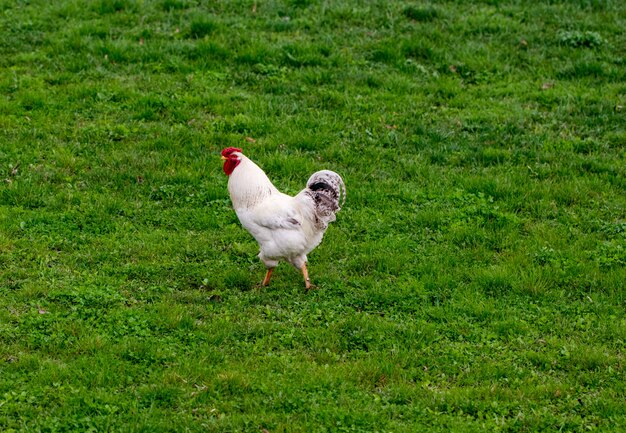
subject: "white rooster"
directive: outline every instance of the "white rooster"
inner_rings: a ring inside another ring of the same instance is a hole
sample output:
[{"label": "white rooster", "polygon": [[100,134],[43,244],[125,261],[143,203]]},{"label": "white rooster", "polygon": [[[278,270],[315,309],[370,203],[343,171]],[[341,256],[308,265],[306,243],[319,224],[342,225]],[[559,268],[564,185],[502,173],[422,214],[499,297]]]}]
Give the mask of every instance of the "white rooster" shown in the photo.
[{"label": "white rooster", "polygon": [[268,286],[273,271],[280,260],[285,260],[303,273],[307,291],[311,288],[307,267],[307,254],[319,245],[330,222],[335,221],[335,215],[341,208],[345,200],[345,186],[341,177],[332,171],[324,170],[316,172],[309,178],[306,188],[293,197],[280,192],[272,183],[262,169],[243,154],[241,149],[229,147],[222,150],[223,167],[225,174],[229,176],[228,189],[234,209],[241,223],[256,240],[260,247],[259,258],[268,269],[261,285]]}]

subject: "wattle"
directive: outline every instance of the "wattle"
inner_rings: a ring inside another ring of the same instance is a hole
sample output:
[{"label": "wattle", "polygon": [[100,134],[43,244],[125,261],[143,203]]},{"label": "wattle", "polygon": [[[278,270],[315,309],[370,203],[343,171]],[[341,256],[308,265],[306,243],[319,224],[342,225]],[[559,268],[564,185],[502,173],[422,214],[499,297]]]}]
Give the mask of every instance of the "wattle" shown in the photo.
[{"label": "wattle", "polygon": [[228,159],[224,162],[223,169],[225,174],[230,176],[236,167],[240,162],[240,160],[234,159]]}]

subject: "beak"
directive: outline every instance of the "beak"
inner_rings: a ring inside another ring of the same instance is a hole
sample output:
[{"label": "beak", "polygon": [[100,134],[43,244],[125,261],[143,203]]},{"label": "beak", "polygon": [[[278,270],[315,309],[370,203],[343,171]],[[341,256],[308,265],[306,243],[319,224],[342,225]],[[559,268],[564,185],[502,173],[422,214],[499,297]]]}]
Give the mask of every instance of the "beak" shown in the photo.
[{"label": "beak", "polygon": [[226,160],[229,158],[227,158],[222,155],[221,158],[222,160]]}]

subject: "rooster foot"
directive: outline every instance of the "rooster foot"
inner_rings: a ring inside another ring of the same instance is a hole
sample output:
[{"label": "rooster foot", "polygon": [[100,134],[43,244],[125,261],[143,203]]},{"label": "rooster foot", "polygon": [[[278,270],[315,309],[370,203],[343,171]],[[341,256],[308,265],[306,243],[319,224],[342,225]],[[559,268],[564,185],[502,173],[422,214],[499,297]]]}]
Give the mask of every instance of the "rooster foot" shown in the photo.
[{"label": "rooster foot", "polygon": [[301,269],[305,282],[305,288],[307,292],[312,288],[312,287],[308,273],[308,270],[305,262],[302,266]]},{"label": "rooster foot", "polygon": [[268,268],[265,276],[261,284],[264,287],[269,285],[270,279],[272,275],[274,268]]}]

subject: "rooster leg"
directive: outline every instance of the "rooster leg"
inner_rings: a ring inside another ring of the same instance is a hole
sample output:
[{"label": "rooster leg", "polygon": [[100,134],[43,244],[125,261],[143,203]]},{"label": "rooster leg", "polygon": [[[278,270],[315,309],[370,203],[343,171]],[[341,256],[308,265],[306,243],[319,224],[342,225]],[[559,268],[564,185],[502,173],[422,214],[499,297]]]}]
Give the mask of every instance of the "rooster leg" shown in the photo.
[{"label": "rooster leg", "polygon": [[304,277],[305,283],[305,287],[307,291],[310,289],[311,289],[311,284],[309,276],[307,267],[306,262],[302,265],[301,270]]},{"label": "rooster leg", "polygon": [[274,268],[268,268],[265,276],[262,283],[262,286],[268,286],[270,281],[271,276],[273,272]]}]

